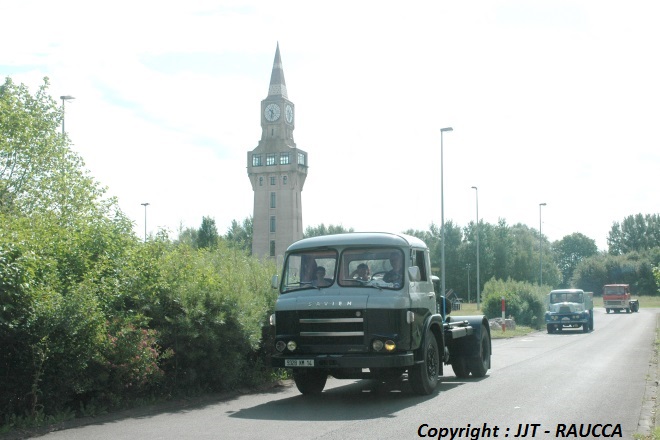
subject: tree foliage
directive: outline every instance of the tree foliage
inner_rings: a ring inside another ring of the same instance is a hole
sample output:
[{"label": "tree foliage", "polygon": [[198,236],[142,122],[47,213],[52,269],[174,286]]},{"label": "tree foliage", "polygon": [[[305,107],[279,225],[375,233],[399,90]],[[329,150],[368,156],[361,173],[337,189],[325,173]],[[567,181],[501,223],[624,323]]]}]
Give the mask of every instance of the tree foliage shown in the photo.
[{"label": "tree foliage", "polygon": [[69,148],[68,139],[58,131],[61,112],[47,93],[47,80],[33,98],[23,85],[17,87],[8,79],[0,89],[0,198],[0,378],[0,413],[7,416],[0,419],[0,424],[10,423],[19,415],[35,417],[82,408],[107,408],[137,397],[174,394],[196,389],[219,390],[252,384],[270,374],[262,342],[275,295],[268,282],[274,270],[272,264],[253,259],[240,250],[223,245],[212,222],[206,219],[197,235],[203,235],[206,247],[198,248],[185,241],[173,244],[162,231],[144,244],[133,232],[133,225],[119,209],[114,199],[103,199],[103,189],[88,175],[81,160]]},{"label": "tree foliage", "polygon": [[560,272],[561,270],[562,280],[558,287],[565,288],[569,288],[574,271],[578,264],[585,259],[598,254],[598,250],[596,245],[595,240],[591,239],[580,233],[574,233],[552,244]]},{"label": "tree foliage", "polygon": [[67,138],[59,132],[58,128],[62,118],[62,112],[48,93],[48,79],[44,77],[44,83],[33,97],[25,85],[15,85],[8,77],[0,88],[0,210],[5,212],[30,213],[48,211],[56,213],[65,222],[73,216],[86,215],[95,210],[95,205],[103,194],[103,189],[86,173],[82,159],[69,148]]},{"label": "tree foliage", "polygon": [[304,234],[304,238],[327,235],[345,233],[350,232],[354,232],[353,228],[346,229],[341,225],[333,225],[331,224],[326,227],[322,222],[320,225],[314,226],[308,226],[305,230]]},{"label": "tree foliage", "polygon": [[253,225],[252,216],[245,218],[240,224],[237,220],[233,220],[224,237],[230,246],[233,246],[243,250],[251,254],[252,247]]},{"label": "tree foliage", "polygon": [[214,219],[210,217],[204,216],[200,227],[197,234],[197,248],[213,248],[217,246],[220,238],[217,229]]},{"label": "tree foliage", "polygon": [[660,214],[648,214],[644,215],[640,213],[639,214],[627,216],[621,223],[615,222],[610,231],[607,240],[609,248],[609,253],[613,255],[621,255],[630,252],[647,250],[660,246]]},{"label": "tree foliage", "polygon": [[630,284],[631,292],[638,295],[655,295],[659,286],[653,275],[653,268],[660,265],[660,246],[644,252],[632,252],[622,255],[600,254],[584,260],[577,265],[572,281],[572,285],[578,288],[598,294],[602,294],[602,287],[606,284]]}]

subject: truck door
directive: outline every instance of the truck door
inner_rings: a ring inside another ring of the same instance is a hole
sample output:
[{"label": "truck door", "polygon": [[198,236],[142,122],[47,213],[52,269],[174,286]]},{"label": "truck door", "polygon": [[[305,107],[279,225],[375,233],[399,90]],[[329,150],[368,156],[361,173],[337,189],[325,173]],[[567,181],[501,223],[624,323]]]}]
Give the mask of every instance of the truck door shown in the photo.
[{"label": "truck door", "polygon": [[421,339],[424,323],[426,319],[430,314],[435,313],[436,307],[436,298],[433,284],[430,278],[429,267],[430,269],[430,260],[428,250],[422,249],[411,249],[411,266],[417,266],[419,270],[420,279],[417,281],[410,280],[409,287],[409,293],[411,300],[411,307],[415,314],[415,320],[413,324],[413,341],[417,342]]}]

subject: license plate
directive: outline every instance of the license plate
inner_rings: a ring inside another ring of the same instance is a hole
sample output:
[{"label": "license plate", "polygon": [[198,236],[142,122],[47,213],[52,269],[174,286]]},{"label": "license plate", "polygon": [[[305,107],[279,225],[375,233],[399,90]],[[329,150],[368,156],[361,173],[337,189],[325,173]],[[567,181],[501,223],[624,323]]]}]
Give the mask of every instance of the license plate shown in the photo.
[{"label": "license plate", "polygon": [[313,367],[314,365],[314,360],[312,359],[285,359],[285,367]]}]

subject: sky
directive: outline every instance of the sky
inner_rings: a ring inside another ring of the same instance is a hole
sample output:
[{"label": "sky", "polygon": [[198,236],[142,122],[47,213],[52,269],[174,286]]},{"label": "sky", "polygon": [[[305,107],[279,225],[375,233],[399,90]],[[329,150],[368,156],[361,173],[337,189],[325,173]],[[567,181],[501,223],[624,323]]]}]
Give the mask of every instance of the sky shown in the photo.
[{"label": "sky", "polygon": [[[279,44],[289,99],[296,105],[295,143],[308,154],[309,171],[302,194],[303,226],[340,225],[360,231],[426,230],[443,219],[462,227],[477,219],[487,223],[527,224],[554,241],[577,232],[595,240],[599,250],[607,250],[607,236],[613,224],[632,214],[659,214],[660,130],[660,3],[656,1],[505,0],[475,1],[227,1],[117,1],[111,2],[26,0],[0,3],[0,41],[0,76],[29,86],[33,94],[47,75],[54,100],[65,94],[76,98],[65,103],[65,128],[73,149],[81,155],[91,175],[117,197],[121,208],[134,222],[137,235],[149,234],[165,228],[174,239],[181,227],[199,227],[204,216],[212,217],[222,235],[233,221],[252,216],[253,193],[247,174],[247,153],[256,147],[261,136],[260,102],[266,98],[276,48]],[[453,127],[441,136],[440,128]]]}]

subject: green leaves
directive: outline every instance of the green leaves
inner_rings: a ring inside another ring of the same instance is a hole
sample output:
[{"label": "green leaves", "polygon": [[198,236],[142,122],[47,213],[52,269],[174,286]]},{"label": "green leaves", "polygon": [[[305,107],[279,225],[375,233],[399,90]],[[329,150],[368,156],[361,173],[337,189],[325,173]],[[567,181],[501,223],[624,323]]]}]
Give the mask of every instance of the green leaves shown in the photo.
[{"label": "green leaves", "polygon": [[58,131],[62,116],[62,111],[48,93],[48,79],[44,78],[44,83],[33,97],[25,85],[16,86],[8,77],[0,88],[0,211],[26,215],[48,211],[56,213],[65,222],[78,215],[92,213],[97,209],[96,204],[102,196],[104,191],[88,174],[80,157],[69,148],[69,140]]}]

